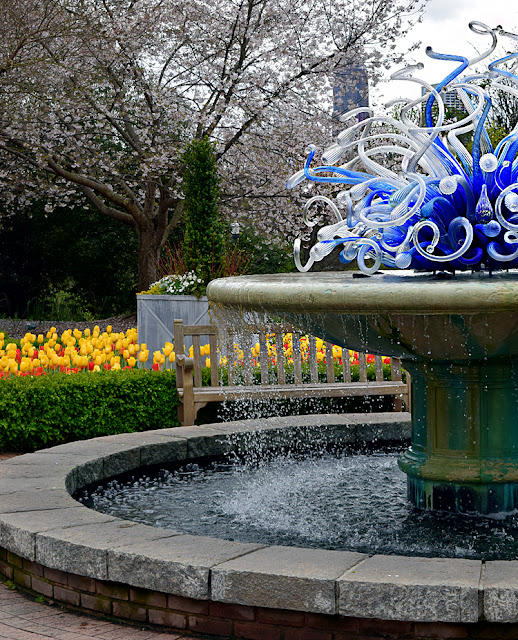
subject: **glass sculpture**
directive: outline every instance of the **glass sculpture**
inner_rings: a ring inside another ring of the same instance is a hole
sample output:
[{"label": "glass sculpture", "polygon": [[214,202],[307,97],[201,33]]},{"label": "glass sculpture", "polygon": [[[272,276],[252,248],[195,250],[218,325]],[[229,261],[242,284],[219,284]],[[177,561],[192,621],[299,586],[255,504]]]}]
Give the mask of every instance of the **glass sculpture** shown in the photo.
[{"label": "glass sculpture", "polygon": [[[436,53],[429,46],[425,53],[431,58],[459,63],[456,69],[435,86],[413,75],[424,65],[411,65],[392,74],[391,79],[413,82],[423,87],[423,95],[415,100],[396,100],[386,106],[396,106],[397,115],[376,115],[370,107],[360,107],[339,117],[344,124],[352,122],[322,154],[322,166],[312,167],[317,148],[311,144],[304,167],[288,180],[287,187],[291,189],[305,180],[332,185],[333,196],[317,195],[308,199],[304,208],[304,222],[312,228],[311,211],[316,202],[324,202],[336,220],[318,230],[316,243],[310,250],[308,262],[301,264],[301,240],[295,240],[294,255],[298,271],[307,271],[336,248],[340,248],[339,259],[343,264],[356,260],[360,271],[371,276],[383,265],[390,268],[429,270],[505,269],[518,266],[518,125],[493,148],[488,132],[494,92],[499,90],[518,100],[518,78],[513,72],[518,64],[518,52],[501,57],[480,71],[475,70],[496,50],[499,35],[511,39],[515,45],[518,35],[474,21],[468,26],[477,34],[491,37],[491,45],[485,52],[470,60],[463,56]],[[446,94],[453,92],[464,107],[457,117],[447,119]]]}]

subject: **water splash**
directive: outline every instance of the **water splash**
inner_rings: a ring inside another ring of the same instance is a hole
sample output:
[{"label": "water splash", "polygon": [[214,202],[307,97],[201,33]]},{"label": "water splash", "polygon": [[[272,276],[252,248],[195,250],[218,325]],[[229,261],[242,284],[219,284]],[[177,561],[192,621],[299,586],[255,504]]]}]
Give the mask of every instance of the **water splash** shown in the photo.
[{"label": "water splash", "polygon": [[233,464],[228,461],[215,462],[205,466],[194,461],[172,470],[164,469],[154,475],[148,470],[138,477],[112,480],[79,497],[80,502],[103,513],[133,521],[185,533],[248,542],[400,555],[477,558],[487,560],[516,558],[518,551],[518,518],[515,514],[504,519],[460,516],[453,514],[422,512],[413,509],[406,499],[406,480],[396,466],[397,453],[326,451],[324,444],[313,443],[313,453],[301,459],[309,434],[293,433],[288,448],[281,457],[272,457],[272,439],[265,433],[259,441],[251,434],[240,443],[241,454]]},{"label": "water splash", "polygon": [[[427,47],[426,54],[432,58],[460,64],[435,87],[413,74],[423,68],[422,64],[409,66],[392,74],[392,79],[418,83],[423,89],[423,95],[415,100],[397,100],[400,116],[376,115],[371,108],[354,109],[340,117],[341,122],[356,121],[337,136],[336,142],[323,152],[321,166],[312,166],[317,147],[309,145],[305,166],[288,180],[286,188],[292,188],[304,181],[327,184],[338,190],[334,202],[328,197],[318,194],[307,201],[303,213],[305,225],[313,227],[309,209],[316,203],[324,203],[336,220],[319,230],[307,262],[302,264],[300,238],[295,241],[294,256],[297,269],[304,272],[339,247],[339,261],[346,264],[356,259],[360,271],[370,276],[382,266],[403,269],[491,270],[518,266],[518,124],[494,149],[488,134],[492,102],[487,86],[517,98],[518,78],[513,72],[518,56],[518,51],[489,63],[486,71],[473,73],[472,67],[489,57],[496,48],[498,35],[516,42],[518,35],[474,21],[469,26],[474,33],[491,38],[491,46],[471,61],[462,56],[438,53]],[[454,122],[447,122],[445,93],[454,92],[464,106],[465,116]],[[471,151],[464,145],[459,136],[472,132]],[[411,115],[414,108],[419,109],[421,123],[415,124]],[[365,119],[356,122],[360,114]]]}]

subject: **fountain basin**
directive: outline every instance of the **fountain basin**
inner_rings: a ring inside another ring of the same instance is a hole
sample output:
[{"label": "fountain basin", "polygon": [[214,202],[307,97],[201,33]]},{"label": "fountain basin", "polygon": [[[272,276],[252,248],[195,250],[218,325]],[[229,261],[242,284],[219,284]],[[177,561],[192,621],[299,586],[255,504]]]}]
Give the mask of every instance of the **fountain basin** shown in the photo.
[{"label": "fountain basin", "polygon": [[412,445],[399,462],[408,479],[408,497],[417,508],[481,514],[508,513],[518,510],[518,431],[514,428],[518,404],[518,276],[514,274],[461,273],[455,276],[391,271],[368,278],[352,272],[283,274],[229,278],[212,281],[208,288],[208,298],[219,311],[246,319],[252,313],[251,324],[258,321],[257,312],[282,317],[294,325],[337,344],[358,350],[399,357],[412,378]]},{"label": "fountain basin", "polygon": [[161,430],[139,434],[121,435],[68,444],[7,461],[0,465],[0,571],[19,585],[61,602],[90,611],[197,632],[242,638],[273,637],[300,638],[307,634],[329,638],[344,632],[358,638],[386,637],[387,624],[401,637],[429,637],[440,632],[445,638],[491,630],[493,638],[503,637],[518,618],[518,583],[515,562],[381,556],[345,552],[245,544],[175,533],[105,516],[80,505],[69,495],[84,485],[147,465],[219,455],[252,440],[282,445],[296,437],[312,437],[321,441],[392,440],[409,435],[409,416],[374,415],[304,416]]}]

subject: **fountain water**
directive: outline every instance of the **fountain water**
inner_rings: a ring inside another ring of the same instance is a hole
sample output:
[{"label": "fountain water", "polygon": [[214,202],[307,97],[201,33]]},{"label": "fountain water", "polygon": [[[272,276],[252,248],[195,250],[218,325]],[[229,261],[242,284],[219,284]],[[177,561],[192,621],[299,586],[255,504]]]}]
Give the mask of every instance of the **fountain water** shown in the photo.
[{"label": "fountain water", "polygon": [[[344,123],[361,114],[369,116],[345,129],[322,155],[323,166],[311,167],[317,150],[310,145],[305,166],[288,180],[288,189],[305,180],[325,184],[330,192],[339,189],[334,203],[327,194],[311,197],[303,208],[306,225],[314,226],[309,213],[316,203],[327,205],[336,221],[320,229],[306,264],[301,264],[301,240],[295,241],[295,260],[301,275],[233,278],[211,282],[207,293],[212,303],[240,311],[259,310],[284,315],[288,320],[341,345],[400,357],[412,377],[412,444],[398,463],[408,478],[408,497],[418,508],[469,513],[508,513],[518,509],[518,435],[513,423],[518,410],[518,277],[506,270],[518,264],[518,132],[516,128],[494,147],[487,130],[492,103],[487,84],[516,98],[518,78],[513,72],[518,52],[490,63],[486,72],[472,72],[472,67],[488,57],[497,47],[497,31],[475,21],[469,24],[474,33],[491,37],[490,48],[474,59],[426,51],[431,58],[458,62],[459,66],[435,87],[413,75],[421,66],[412,66],[393,74],[392,78],[414,82],[424,87],[424,95],[415,101],[401,101],[400,118],[374,115],[370,108],[355,109],[340,118]],[[310,267],[339,247],[342,264],[356,259],[359,268],[369,279],[356,278],[350,273],[308,274]],[[465,108],[465,116],[448,123],[443,92],[455,92]],[[470,153],[458,136],[473,131]],[[424,116],[424,125],[412,120],[412,109]],[[501,30],[499,34],[517,40],[517,36]],[[391,271],[378,272],[382,264]]]}]

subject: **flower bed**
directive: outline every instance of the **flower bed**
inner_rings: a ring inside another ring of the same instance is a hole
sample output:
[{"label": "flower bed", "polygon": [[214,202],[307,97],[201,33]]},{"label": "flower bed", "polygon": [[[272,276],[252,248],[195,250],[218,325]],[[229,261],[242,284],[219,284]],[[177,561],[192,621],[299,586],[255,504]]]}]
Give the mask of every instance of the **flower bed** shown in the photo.
[{"label": "flower bed", "polygon": [[[103,333],[97,325],[93,331],[76,329],[65,331],[59,336],[53,327],[45,335],[28,333],[19,341],[9,341],[4,333],[0,333],[0,379],[15,377],[39,376],[57,373],[74,374],[81,372],[118,371],[135,368],[138,362],[143,363],[148,361],[150,354],[145,343],[139,344],[137,330],[133,328],[125,332],[113,332],[110,327]],[[156,371],[170,368],[175,361],[174,343],[166,342],[163,348],[154,352],[152,369]],[[348,358],[352,367],[358,366],[358,353],[335,345],[332,348],[338,378],[344,357]],[[293,365],[293,338],[291,333],[283,334],[283,350],[288,374]],[[267,335],[268,363],[269,367],[277,367],[277,347],[275,335]],[[309,348],[309,336],[303,336],[300,341],[301,364],[308,362]],[[318,364],[326,365],[326,345],[320,338],[316,342]],[[244,365],[244,353],[239,344],[234,343],[234,366],[238,369]],[[200,346],[200,355],[205,358],[205,366],[211,368],[210,344]],[[254,368],[259,367],[259,343],[251,348],[251,363]],[[225,369],[228,365],[228,358],[217,353],[218,367]],[[374,355],[367,355],[367,363],[374,366]],[[384,357],[383,362],[388,366],[391,360]],[[192,358],[193,352],[192,345],[188,353]],[[221,372],[226,378],[226,371]]]},{"label": "flower bed", "polygon": [[0,378],[15,376],[39,376],[51,373],[77,373],[83,371],[118,370],[135,367],[138,361],[143,362],[147,361],[149,354],[145,344],[139,345],[135,328],[122,333],[114,333],[109,326],[104,333],[96,326],[93,331],[76,329],[64,331],[59,337],[54,327],[50,329],[45,336],[28,333],[19,341],[9,341],[4,334],[0,332]]}]

